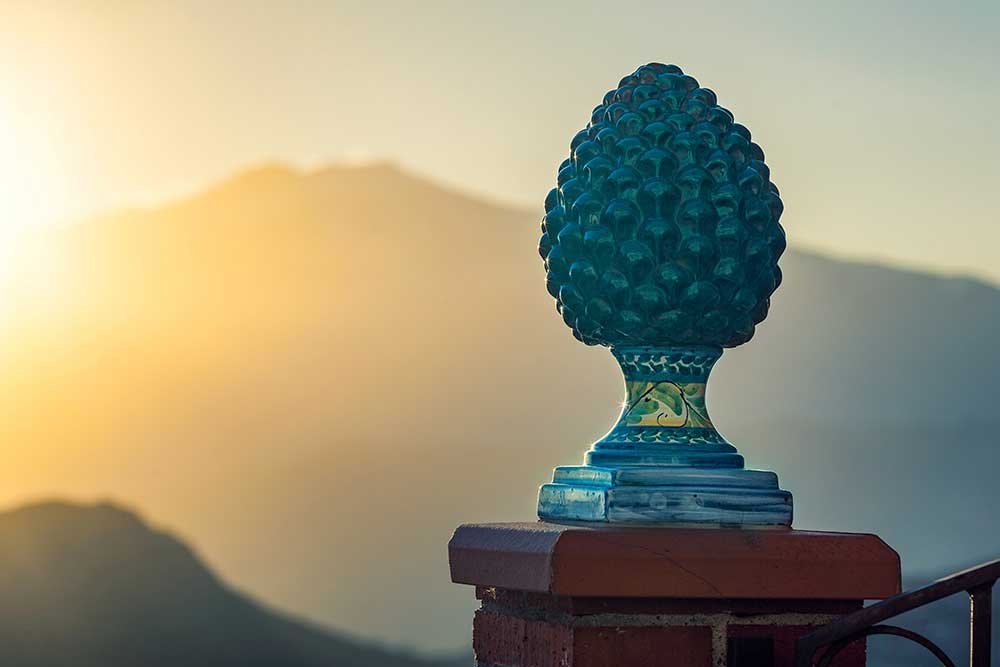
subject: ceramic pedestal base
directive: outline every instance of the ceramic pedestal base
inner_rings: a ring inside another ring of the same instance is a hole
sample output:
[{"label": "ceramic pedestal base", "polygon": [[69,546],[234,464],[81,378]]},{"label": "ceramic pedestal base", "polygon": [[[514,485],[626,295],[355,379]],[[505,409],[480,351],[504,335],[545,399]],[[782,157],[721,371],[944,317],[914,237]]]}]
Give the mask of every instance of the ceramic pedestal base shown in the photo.
[{"label": "ceramic pedestal base", "polygon": [[779,489],[776,475],[771,472],[741,469],[674,469],[634,467],[606,468],[587,466],[563,466],[555,470],[553,482],[542,486],[539,494],[538,513],[540,518],[554,521],[569,520],[633,523],[683,523],[745,525],[790,525],[792,521],[792,498],[790,493]]},{"label": "ceramic pedestal base", "polygon": [[648,524],[700,524],[790,526],[792,521],[792,495],[779,488],[777,476],[771,472],[745,469],[743,456],[715,430],[704,403],[708,376],[722,349],[705,346],[680,348],[616,348],[612,350],[624,373],[626,394],[622,415],[615,427],[586,454],[585,465],[556,467],[552,482],[540,487],[537,516],[545,520]]}]

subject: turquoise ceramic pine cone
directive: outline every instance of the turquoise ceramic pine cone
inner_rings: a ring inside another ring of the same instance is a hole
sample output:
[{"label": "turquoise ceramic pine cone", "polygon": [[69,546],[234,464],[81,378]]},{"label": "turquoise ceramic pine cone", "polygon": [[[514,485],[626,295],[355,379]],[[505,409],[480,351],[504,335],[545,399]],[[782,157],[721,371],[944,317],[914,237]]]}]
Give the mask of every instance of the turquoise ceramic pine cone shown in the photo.
[{"label": "turquoise ceramic pine cone", "polygon": [[547,271],[547,285],[564,320],[583,343],[613,346],[739,345],[751,339],[756,326],[767,316],[770,296],[782,281],[777,262],[785,247],[785,234],[779,223],[782,204],[760,148],[729,111],[717,105],[716,95],[675,66],[653,63],[641,67],[621,81],[594,110],[590,124],[573,138],[570,157],[560,165],[557,187],[547,196],[539,250]]}]

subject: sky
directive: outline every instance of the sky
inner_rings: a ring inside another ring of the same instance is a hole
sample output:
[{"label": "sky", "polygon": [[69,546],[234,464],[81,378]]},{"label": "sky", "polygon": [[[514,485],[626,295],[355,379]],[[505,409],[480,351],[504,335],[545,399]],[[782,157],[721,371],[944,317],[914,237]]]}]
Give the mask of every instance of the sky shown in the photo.
[{"label": "sky", "polygon": [[676,63],[713,90],[763,147],[787,208],[783,221],[792,243],[841,256],[886,261],[1000,281],[995,249],[1000,241],[993,196],[999,176],[1000,130],[993,117],[1000,95],[995,68],[1000,59],[1000,4],[993,2],[804,2],[779,0],[759,3],[585,2],[246,2],[36,1],[8,0],[0,5],[0,262],[17,258],[20,232],[37,225],[74,220],[108,209],[164,201],[261,162],[280,161],[308,168],[329,162],[390,160],[449,184],[493,199],[539,208],[572,136],[586,123],[590,110],[621,77],[649,60]]}]

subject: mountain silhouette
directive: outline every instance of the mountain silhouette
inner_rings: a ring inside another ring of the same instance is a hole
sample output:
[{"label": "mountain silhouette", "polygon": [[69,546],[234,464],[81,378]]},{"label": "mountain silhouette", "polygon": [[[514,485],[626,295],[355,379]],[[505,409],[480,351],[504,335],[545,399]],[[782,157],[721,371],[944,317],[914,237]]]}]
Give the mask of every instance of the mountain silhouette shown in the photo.
[{"label": "mountain silhouette", "polygon": [[469,659],[424,660],[406,656],[315,627],[267,609],[223,584],[184,543],[167,533],[152,529],[133,513],[113,504],[82,505],[60,502],[37,503],[0,514],[0,665],[53,667],[191,665],[343,666],[416,667],[468,664]]},{"label": "mountain silhouette", "polygon": [[[247,171],[181,201],[102,216],[46,234],[44,244],[58,260],[49,280],[23,283],[22,308],[0,328],[0,443],[11,443],[0,476],[0,501],[52,496],[125,498],[159,521],[180,527],[226,578],[261,599],[331,627],[429,650],[467,646],[473,592],[449,583],[444,546],[458,522],[533,518],[537,488],[556,465],[575,463],[616,418],[622,390],[619,371],[607,350],[579,345],[553,308],[536,248],[541,210],[522,210],[454,191],[388,164],[302,171],[275,164]],[[754,465],[777,471],[794,498],[796,528],[877,532],[901,552],[906,572],[944,572],[1000,553],[995,512],[1000,359],[994,342],[1000,327],[1000,290],[984,282],[827,258],[795,248],[795,210],[782,217],[792,246],[780,262],[785,278],[752,342],[723,354],[709,386],[708,402],[716,426]]]}]

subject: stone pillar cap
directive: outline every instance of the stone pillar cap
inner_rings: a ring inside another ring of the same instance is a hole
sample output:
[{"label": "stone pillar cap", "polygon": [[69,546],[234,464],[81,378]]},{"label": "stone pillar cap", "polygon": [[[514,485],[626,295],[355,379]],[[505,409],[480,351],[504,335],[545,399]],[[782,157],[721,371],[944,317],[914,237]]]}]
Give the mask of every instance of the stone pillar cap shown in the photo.
[{"label": "stone pillar cap", "polygon": [[448,546],[452,582],[565,596],[600,597],[733,599],[881,599],[901,592],[900,560],[898,554],[876,535],[777,529],[757,529],[593,526],[542,522],[467,524],[458,527]]}]

